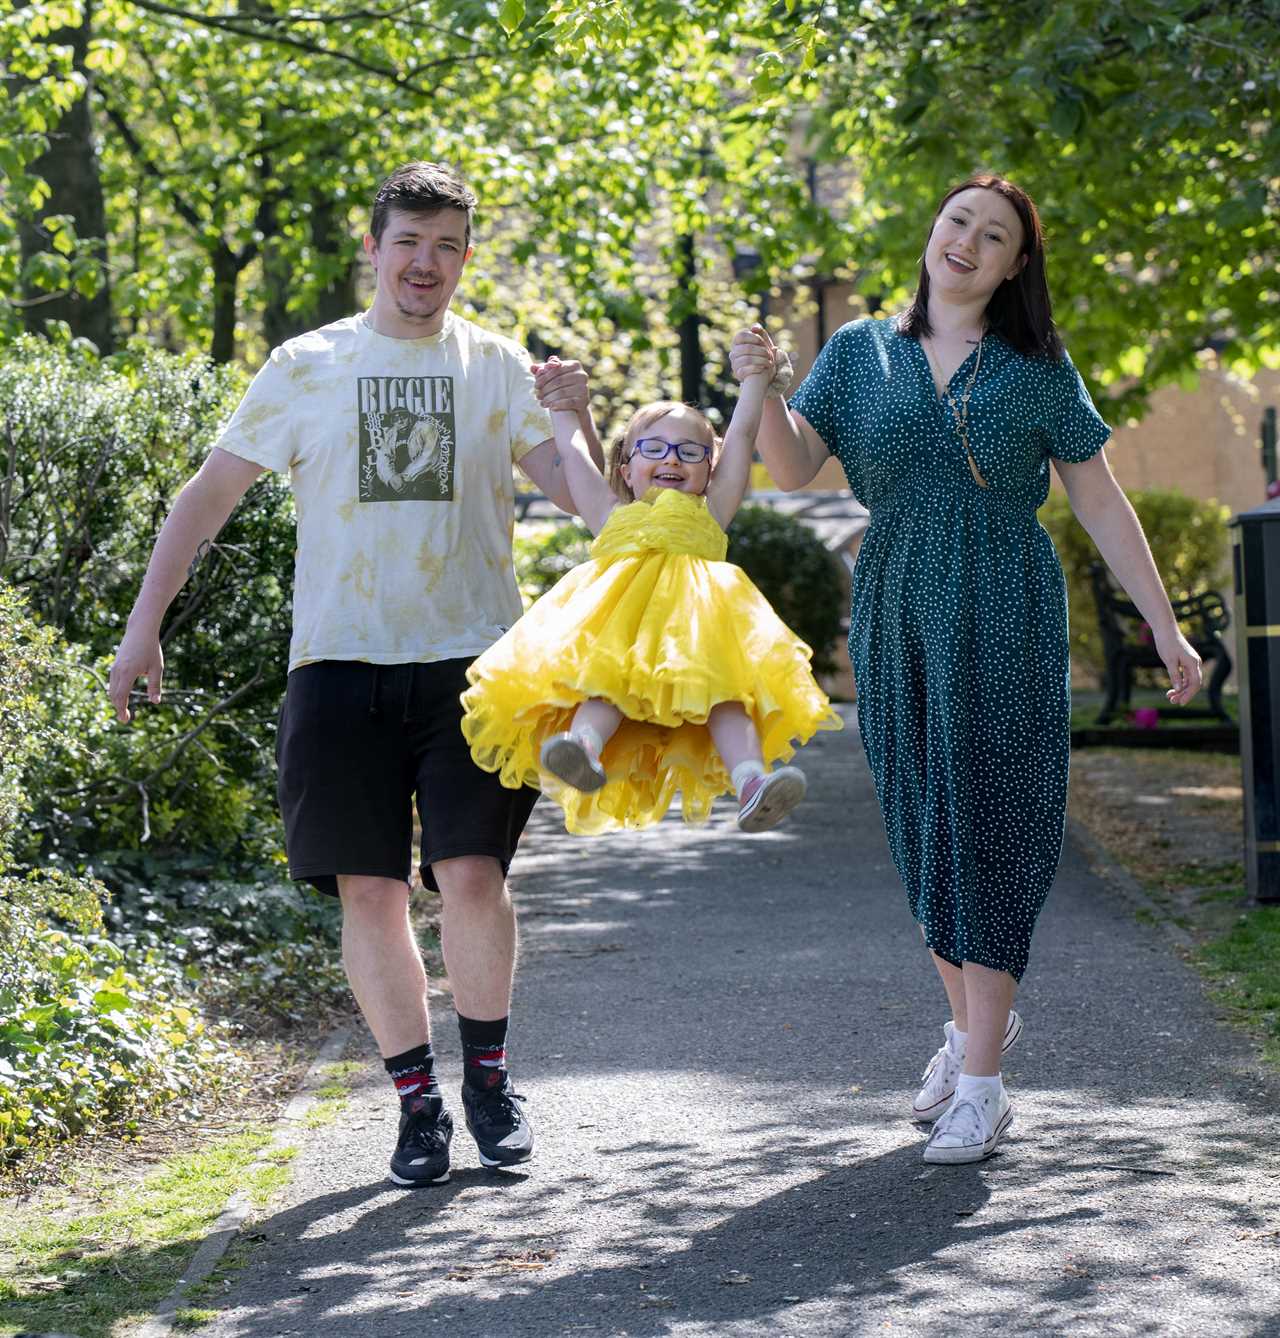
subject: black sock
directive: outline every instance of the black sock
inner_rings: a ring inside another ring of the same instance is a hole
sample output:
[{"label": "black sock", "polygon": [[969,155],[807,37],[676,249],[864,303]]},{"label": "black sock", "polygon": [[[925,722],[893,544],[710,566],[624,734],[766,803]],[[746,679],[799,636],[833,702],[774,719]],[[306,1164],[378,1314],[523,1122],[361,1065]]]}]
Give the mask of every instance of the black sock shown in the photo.
[{"label": "black sock", "polygon": [[395,1056],[384,1059],[384,1067],[394,1083],[402,1104],[423,1096],[436,1095],[440,1091],[434,1075],[434,1055],[432,1045],[428,1042]]},{"label": "black sock", "polygon": [[458,1021],[464,1056],[464,1084],[482,1090],[501,1086],[506,1079],[506,1057],[505,1044],[509,1018],[487,1021],[468,1019],[459,1014]]}]

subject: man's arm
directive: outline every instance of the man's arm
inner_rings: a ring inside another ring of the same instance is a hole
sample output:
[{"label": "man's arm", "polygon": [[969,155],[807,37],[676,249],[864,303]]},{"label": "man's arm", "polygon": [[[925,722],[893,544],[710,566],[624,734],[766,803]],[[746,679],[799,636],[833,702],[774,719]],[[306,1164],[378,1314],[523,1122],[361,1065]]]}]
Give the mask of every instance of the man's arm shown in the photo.
[{"label": "man's arm", "polygon": [[571,515],[576,514],[574,502],[567,483],[563,462],[556,441],[552,438],[548,438],[527,452],[518,462],[520,468],[543,495],[561,510]]},{"label": "man's arm", "polygon": [[215,447],[180,493],[157,538],[146,573],[110,673],[108,693],[121,723],[131,720],[127,697],[139,676],[147,679],[149,700],[160,701],[163,672],[163,658],[158,635],[167,608],[251,484],[263,471],[263,467]]}]

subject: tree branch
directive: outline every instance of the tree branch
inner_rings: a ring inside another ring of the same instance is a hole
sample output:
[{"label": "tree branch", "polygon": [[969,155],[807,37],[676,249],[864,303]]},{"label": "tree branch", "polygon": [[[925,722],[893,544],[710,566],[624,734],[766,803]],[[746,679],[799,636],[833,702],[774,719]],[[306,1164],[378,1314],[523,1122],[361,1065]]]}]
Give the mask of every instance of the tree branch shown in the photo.
[{"label": "tree branch", "polygon": [[148,12],[216,29],[249,39],[288,47],[350,65],[388,80],[398,87],[421,93],[425,91],[417,82],[420,76],[438,67],[473,62],[480,58],[496,58],[503,53],[493,50],[476,50],[438,58],[416,66],[405,75],[392,68],[379,65],[347,52],[290,35],[265,31],[256,22],[250,23],[239,19],[194,13],[150,0],[128,0],[134,5]]},{"label": "tree branch", "polygon": [[196,209],[173,189],[168,177],[151,159],[123,116],[103,95],[100,83],[96,90],[111,121],[119,132],[131,154],[147,174],[162,184],[170,196],[175,212],[199,232],[203,231],[206,225]]},{"label": "tree branch", "polygon": [[252,677],[234,692],[214,705],[202,720],[178,739],[166,757],[139,780],[124,780],[120,789],[111,795],[99,799],[93,804],[85,804],[67,816],[72,820],[84,816],[97,807],[122,803],[136,790],[141,791],[145,801],[146,787],[177,763],[185,749],[195,741],[219,716],[227,711],[263,681],[263,673],[260,665]]}]

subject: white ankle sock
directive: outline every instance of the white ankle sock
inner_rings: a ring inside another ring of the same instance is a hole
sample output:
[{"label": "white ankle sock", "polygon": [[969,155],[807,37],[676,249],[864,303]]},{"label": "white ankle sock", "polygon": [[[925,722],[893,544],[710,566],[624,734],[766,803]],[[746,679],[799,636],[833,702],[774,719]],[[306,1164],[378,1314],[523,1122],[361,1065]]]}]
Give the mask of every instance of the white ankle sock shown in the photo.
[{"label": "white ankle sock", "polygon": [[740,799],[744,787],[748,781],[754,777],[766,775],[765,770],[761,763],[753,760],[748,760],[737,765],[731,773],[731,780],[736,794]]},{"label": "white ankle sock", "polygon": [[1003,1089],[1002,1076],[998,1074],[993,1076],[974,1076],[961,1073],[957,1079],[956,1100],[971,1099],[981,1104],[983,1097],[990,1097],[993,1103],[998,1103]]},{"label": "white ankle sock", "polygon": [[586,746],[591,753],[598,759],[602,750],[602,741],[600,733],[593,726],[584,723],[573,727],[571,731],[572,735]]},{"label": "white ankle sock", "polygon": [[967,1040],[967,1032],[959,1030],[953,1023],[948,1034],[948,1048],[953,1057],[964,1058]]}]

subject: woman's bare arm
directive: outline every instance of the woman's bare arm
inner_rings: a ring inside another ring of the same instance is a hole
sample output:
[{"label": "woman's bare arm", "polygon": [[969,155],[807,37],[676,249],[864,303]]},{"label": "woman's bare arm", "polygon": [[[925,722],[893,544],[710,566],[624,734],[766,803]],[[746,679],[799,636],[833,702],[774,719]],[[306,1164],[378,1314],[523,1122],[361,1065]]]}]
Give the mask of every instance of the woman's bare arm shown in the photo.
[{"label": "woman's bare arm", "polygon": [[1075,463],[1054,459],[1054,465],[1064,485],[1073,510],[1107,564],[1151,628],[1156,648],[1169,674],[1171,687],[1166,696],[1174,705],[1186,705],[1201,687],[1201,659],[1182,635],[1137,516],[1111,472],[1105,453],[1100,451],[1088,461]]}]

